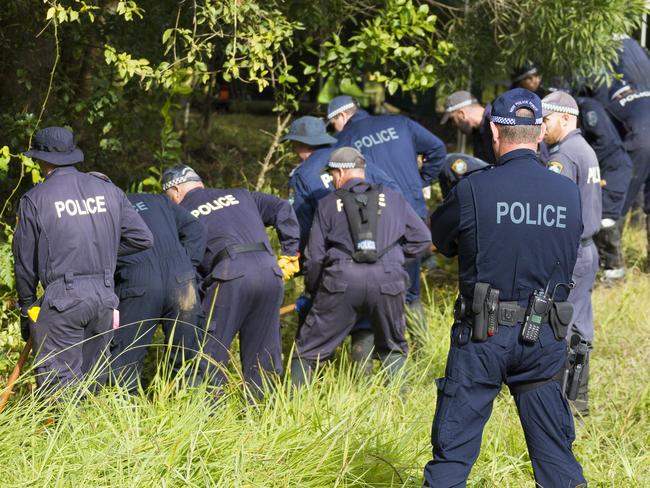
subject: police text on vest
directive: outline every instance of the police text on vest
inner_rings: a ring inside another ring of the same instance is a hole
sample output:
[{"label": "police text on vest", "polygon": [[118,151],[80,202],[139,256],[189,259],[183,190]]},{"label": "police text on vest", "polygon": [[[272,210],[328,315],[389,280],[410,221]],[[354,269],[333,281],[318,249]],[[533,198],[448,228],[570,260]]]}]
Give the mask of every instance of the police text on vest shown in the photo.
[{"label": "police text on vest", "polygon": [[58,219],[61,218],[64,212],[71,216],[80,216],[99,213],[106,213],[106,209],[105,196],[97,196],[79,200],[74,200],[70,199],[63,201],[55,201],[54,204]]},{"label": "police text on vest", "polygon": [[354,145],[357,150],[361,151],[363,147],[369,148],[375,145],[382,144],[390,141],[399,139],[399,136],[396,131],[394,127],[390,127],[390,128],[379,131],[375,133],[364,136],[354,141]]},{"label": "police text on vest", "polygon": [[509,222],[516,224],[533,225],[562,228],[566,228],[566,207],[540,203],[536,204],[517,202],[497,202],[496,207],[496,223]]},{"label": "police text on vest", "polygon": [[222,209],[231,206],[236,205],[240,203],[234,196],[229,194],[218,198],[211,201],[198,206],[196,209],[191,211],[192,215],[197,218],[201,215],[207,215],[214,211]]}]

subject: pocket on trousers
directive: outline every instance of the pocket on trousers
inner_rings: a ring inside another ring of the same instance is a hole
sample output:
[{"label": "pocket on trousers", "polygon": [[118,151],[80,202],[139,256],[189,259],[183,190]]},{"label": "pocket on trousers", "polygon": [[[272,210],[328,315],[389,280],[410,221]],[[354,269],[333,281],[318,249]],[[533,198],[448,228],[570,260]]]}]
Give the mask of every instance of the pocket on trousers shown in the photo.
[{"label": "pocket on trousers", "polygon": [[322,281],[322,285],[328,292],[333,293],[340,293],[344,292],[347,288],[348,284],[342,281],[336,279],[330,276],[325,276]]},{"label": "pocket on trousers", "polygon": [[400,294],[405,292],[405,286],[403,282],[394,282],[384,283],[380,284],[380,293],[386,295],[392,296],[396,296]]},{"label": "pocket on trousers", "polygon": [[63,312],[84,301],[78,297],[60,297],[58,298],[53,298],[49,300],[49,306],[50,306],[60,312]]},{"label": "pocket on trousers", "polygon": [[193,271],[187,271],[187,272],[176,274],[176,279],[177,283],[181,284],[190,281],[195,278],[195,275]]},{"label": "pocket on trousers", "polygon": [[126,288],[119,290],[119,298],[124,299],[143,296],[146,292],[146,287],[129,287],[131,288]]},{"label": "pocket on trousers", "polygon": [[435,379],[438,390],[438,398],[432,434],[432,444],[437,447],[443,450],[447,448],[457,433],[462,421],[460,415],[463,411],[458,404],[457,393],[460,386],[458,382],[448,377]]}]

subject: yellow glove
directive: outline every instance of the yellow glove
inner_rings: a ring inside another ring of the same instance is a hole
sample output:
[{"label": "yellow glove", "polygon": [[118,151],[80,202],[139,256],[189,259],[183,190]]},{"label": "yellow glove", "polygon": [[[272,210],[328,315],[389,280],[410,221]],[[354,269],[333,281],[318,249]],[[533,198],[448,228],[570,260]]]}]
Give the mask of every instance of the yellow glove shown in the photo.
[{"label": "yellow glove", "polygon": [[36,323],[40,312],[40,306],[33,306],[27,310],[27,314],[28,316],[32,321],[32,322]]},{"label": "yellow glove", "polygon": [[284,281],[286,281],[299,271],[299,256],[283,256],[285,255],[279,257],[278,262],[280,268],[283,274]]}]

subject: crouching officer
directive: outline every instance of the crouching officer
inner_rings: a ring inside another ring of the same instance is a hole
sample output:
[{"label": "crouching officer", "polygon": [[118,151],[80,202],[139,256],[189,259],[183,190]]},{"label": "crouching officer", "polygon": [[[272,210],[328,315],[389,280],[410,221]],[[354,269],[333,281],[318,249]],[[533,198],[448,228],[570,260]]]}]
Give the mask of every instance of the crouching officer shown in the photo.
[{"label": "crouching officer", "polygon": [[478,158],[459,153],[448,153],[442,171],[439,176],[439,181],[443,197],[446,197],[454,186],[464,177],[474,171],[484,168],[489,164]]},{"label": "crouching officer", "polygon": [[614,125],[605,109],[598,100],[589,96],[581,96],[576,99],[580,111],[579,116],[579,123],[584,137],[596,153],[600,167],[602,194],[602,211],[601,230],[593,237],[598,248],[600,261],[604,269],[603,281],[610,282],[620,279],[624,277],[624,263],[621,246],[621,226],[616,224],[620,220],[626,194],[632,177],[632,162]]},{"label": "crouching officer", "polygon": [[[133,209],[123,192],[111,183],[99,177],[79,172],[73,165],[83,160],[83,152],[74,145],[72,133],[66,128],[50,127],[35,133],[32,149],[25,154],[39,161],[46,180],[27,192],[20,200],[17,226],[13,243],[16,283],[21,311],[23,338],[31,337],[36,355],[37,386],[47,394],[79,380],[104,360],[111,337],[114,313],[119,303],[114,291],[113,276],[118,255],[128,255],[151,247],[153,238],[145,224]],[[40,299],[35,298],[39,281],[46,291]],[[40,306],[38,317],[33,312]],[[106,375],[97,375],[102,380]]]},{"label": "crouching officer", "polygon": [[296,351],[291,364],[292,382],[297,385],[303,383],[318,360],[327,360],[350,332],[360,316],[368,317],[374,330],[375,349],[390,373],[395,373],[403,365],[408,349],[405,337],[404,304],[408,277],[403,268],[405,254],[410,257],[419,255],[430,249],[429,231],[417,214],[400,194],[380,185],[371,185],[364,180],[365,159],[358,150],[343,146],[332,153],[326,167],[337,190],[320,201],[311,231],[306,251],[305,270],[305,286],[315,297],[314,303],[296,339]]},{"label": "crouching officer", "polygon": [[563,368],[566,356],[565,338],[572,307],[564,302],[567,295],[564,284],[569,283],[576,260],[582,226],[579,191],[574,183],[543,168],[536,159],[535,150],[543,134],[541,101],[533,92],[519,88],[504,92],[493,104],[491,118],[497,164],[462,178],[431,218],[433,244],[446,256],[459,255],[459,292],[445,376],[436,381],[438,387],[437,406],[432,428],[433,459],[424,468],[425,487],[463,487],[479,453],[483,428],[490,416],[493,402],[505,381],[514,397],[527,443],[536,482],[545,487],[574,487],[585,482],[582,471],[571,450],[574,434],[573,420],[560,386],[553,378]]},{"label": "crouching officer", "polygon": [[[201,330],[201,320],[202,314],[195,269],[203,259],[206,242],[206,232],[204,226],[185,209],[173,203],[163,195],[141,194],[127,194],[128,198],[154,236],[153,248],[118,259],[116,275],[116,292],[120,300],[120,327],[115,331],[111,349],[111,366],[113,377],[132,392],[137,388],[144,360],[158,323],[162,322],[167,344],[174,344],[169,356],[173,374],[179,373],[184,362],[194,357],[203,337]],[[187,367],[185,374],[189,384],[200,382],[202,373]]]},{"label": "crouching officer", "polygon": [[[229,359],[229,350],[235,335],[239,332],[241,361],[245,381],[254,388],[253,394],[260,395],[262,387],[262,371],[281,374],[282,368],[279,308],[283,298],[283,273],[286,280],[298,270],[299,226],[290,203],[270,195],[239,189],[223,189],[205,188],[201,179],[190,166],[178,165],[165,171],[163,175],[163,189],[173,202],[181,204],[203,223],[207,231],[207,249],[198,269],[202,277],[203,311],[208,322],[206,343],[204,349],[221,367],[208,369],[207,373],[212,384],[221,386],[226,380],[225,370]],[[275,227],[281,244],[282,254],[279,267],[266,233],[266,225]]]},{"label": "crouching officer", "polygon": [[[592,237],[599,231],[602,213],[602,204],[599,163],[596,155],[577,128],[578,105],[571,95],[557,90],[543,99],[543,115],[547,130],[544,139],[550,148],[550,158],[547,162],[547,168],[569,178],[577,184],[580,190],[583,227],[577,259],[572,278],[575,284],[567,299],[575,306],[570,338],[576,333],[583,340],[591,344],[594,336],[594,327],[592,305],[592,291],[598,268],[598,252]],[[584,416],[588,414],[588,367],[581,376],[580,391],[573,407]]]}]

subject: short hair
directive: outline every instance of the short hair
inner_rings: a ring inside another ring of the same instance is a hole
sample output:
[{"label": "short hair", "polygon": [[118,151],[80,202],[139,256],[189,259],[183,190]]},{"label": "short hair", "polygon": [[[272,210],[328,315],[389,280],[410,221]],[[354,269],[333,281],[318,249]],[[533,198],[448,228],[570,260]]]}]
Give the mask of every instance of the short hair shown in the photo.
[{"label": "short hair", "polygon": [[[499,137],[504,141],[510,143],[519,144],[536,143],[540,134],[540,125],[498,125],[499,129]],[[530,109],[523,107],[515,111],[515,116],[525,118],[534,118],[534,113]]]}]

